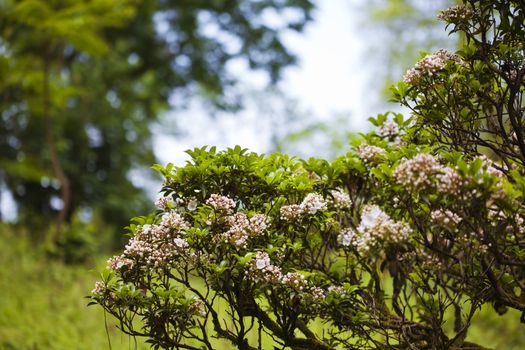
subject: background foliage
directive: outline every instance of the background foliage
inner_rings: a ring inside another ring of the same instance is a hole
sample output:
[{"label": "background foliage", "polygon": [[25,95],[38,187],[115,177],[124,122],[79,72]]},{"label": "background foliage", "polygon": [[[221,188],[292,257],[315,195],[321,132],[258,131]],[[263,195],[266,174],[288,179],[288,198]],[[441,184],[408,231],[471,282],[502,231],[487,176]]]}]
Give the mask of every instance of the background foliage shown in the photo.
[{"label": "background foliage", "polygon": [[[309,20],[313,4],[309,1],[201,1],[111,0],[59,1],[24,0],[2,2],[0,14],[0,70],[2,77],[0,88],[2,166],[1,183],[13,193],[19,212],[19,220],[27,224],[46,224],[57,213],[57,231],[76,214],[96,213],[107,224],[122,228],[129,213],[143,211],[147,206],[142,189],[130,180],[130,172],[154,163],[150,127],[170,105],[184,105],[183,101],[193,94],[202,94],[215,108],[230,109],[239,108],[241,101],[234,89],[235,79],[228,69],[230,62],[245,62],[249,68],[265,72],[272,83],[278,80],[283,68],[295,62],[295,56],[281,43],[281,35],[287,31],[301,31]],[[270,26],[264,20],[269,14],[281,20],[279,26]]]}]

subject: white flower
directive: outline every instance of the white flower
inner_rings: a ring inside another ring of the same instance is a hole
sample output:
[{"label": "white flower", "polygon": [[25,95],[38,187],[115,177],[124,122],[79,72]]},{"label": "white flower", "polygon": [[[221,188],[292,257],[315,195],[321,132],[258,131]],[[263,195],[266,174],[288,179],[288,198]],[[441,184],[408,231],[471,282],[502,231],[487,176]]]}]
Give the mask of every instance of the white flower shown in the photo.
[{"label": "white flower", "polygon": [[188,243],[185,239],[178,237],[174,239],[174,245],[180,248],[186,248],[190,245]]},{"label": "white flower", "polygon": [[431,77],[440,71],[444,69],[447,63],[451,61],[459,64],[463,63],[461,59],[456,55],[451,53],[444,49],[441,49],[436,52],[432,54],[426,56],[418,62],[413,68],[409,69],[403,78],[404,82],[411,85],[416,85],[420,81],[422,77],[426,76]]},{"label": "white flower", "polygon": [[291,204],[293,205],[286,205],[281,207],[280,210],[280,218],[283,220],[288,221],[292,221],[299,218],[302,214],[302,210],[301,206],[296,204]]},{"label": "white flower", "polygon": [[371,206],[366,206],[363,210],[360,224],[358,230],[360,231],[364,231],[377,225],[380,220],[388,220],[388,215],[381,210],[378,205],[369,205]]},{"label": "white flower", "polygon": [[166,211],[170,209],[170,206],[171,200],[166,197],[159,197],[155,202],[156,207],[162,210],[164,210]]},{"label": "white flower", "polygon": [[304,199],[300,206],[303,212],[312,215],[316,214],[317,212],[322,210],[326,210],[326,203],[321,195],[320,195],[316,193],[309,193]]},{"label": "white flower", "polygon": [[231,199],[228,197],[217,194],[212,194],[206,202],[206,203],[210,205],[215,209],[221,211],[232,212],[235,207],[235,202]]},{"label": "white flower", "polygon": [[266,252],[258,252],[256,255],[256,267],[260,270],[262,270],[268,267],[270,267],[271,263],[269,256]]},{"label": "white flower", "polygon": [[358,147],[356,151],[359,158],[368,163],[376,161],[382,156],[385,154],[385,150],[379,147],[366,144],[363,144]]},{"label": "white flower", "polygon": [[432,221],[436,224],[442,227],[446,228],[453,231],[462,220],[457,214],[449,210],[434,210],[431,214]]},{"label": "white flower", "polygon": [[190,211],[195,211],[197,207],[198,203],[196,199],[194,198],[192,198],[188,201],[187,208]]},{"label": "white flower", "polygon": [[382,137],[391,137],[396,136],[399,132],[399,128],[397,124],[395,122],[391,121],[385,121],[382,125],[378,127],[377,132],[378,135]]},{"label": "white flower", "polygon": [[340,209],[347,209],[351,207],[352,202],[348,194],[345,192],[341,190],[332,190],[331,193],[333,197],[333,203],[335,208]]},{"label": "white flower", "polygon": [[393,175],[397,183],[406,187],[407,189],[412,190],[421,189],[431,184],[433,177],[444,169],[435,158],[435,157],[429,154],[419,154],[411,159],[407,159],[401,162],[398,167],[394,170]]},{"label": "white flower", "polygon": [[355,242],[356,237],[355,233],[352,229],[348,228],[344,228],[338,236],[337,239],[338,243],[343,246],[347,247],[353,245]]}]

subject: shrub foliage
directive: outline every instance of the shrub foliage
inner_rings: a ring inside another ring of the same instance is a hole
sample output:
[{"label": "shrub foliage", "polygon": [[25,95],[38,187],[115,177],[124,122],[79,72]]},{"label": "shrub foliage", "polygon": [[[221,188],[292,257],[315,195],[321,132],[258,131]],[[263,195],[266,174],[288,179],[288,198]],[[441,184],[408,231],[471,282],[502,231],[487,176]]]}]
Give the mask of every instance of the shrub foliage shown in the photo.
[{"label": "shrub foliage", "polygon": [[521,1],[466,1],[439,14],[452,32],[461,32],[465,43],[455,54],[442,50],[422,57],[393,90],[394,100],[411,109],[411,118],[389,113],[370,119],[377,128],[355,143],[347,154],[331,162],[317,159],[302,160],[280,154],[258,155],[238,147],[218,152],[214,147],[189,150],[191,160],[184,166],[154,166],[165,178],[157,213],[134,219],[129,228],[131,238],[123,253],[110,259],[107,273],[94,289],[91,299],[117,318],[123,333],[147,337],[156,348],[177,349],[214,349],[215,338],[224,338],[239,349],[281,348],[306,349],[484,349],[465,340],[472,320],[483,304],[491,304],[499,315],[511,308],[525,313],[525,228],[524,224],[525,160],[524,102],[525,6]]}]

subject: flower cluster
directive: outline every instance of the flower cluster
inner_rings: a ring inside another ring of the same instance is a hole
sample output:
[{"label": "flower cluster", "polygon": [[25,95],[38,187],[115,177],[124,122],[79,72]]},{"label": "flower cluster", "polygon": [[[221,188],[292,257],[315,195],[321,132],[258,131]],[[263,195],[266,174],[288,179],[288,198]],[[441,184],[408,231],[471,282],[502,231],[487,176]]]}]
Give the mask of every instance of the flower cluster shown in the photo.
[{"label": "flower cluster", "polygon": [[250,219],[248,228],[252,235],[257,236],[262,235],[267,228],[269,223],[269,219],[266,215],[262,214],[254,214]]},{"label": "flower cluster", "polygon": [[461,188],[467,183],[458,172],[452,168],[448,167],[441,168],[441,173],[436,176],[437,180],[438,180],[437,184],[437,188],[439,192],[444,194],[459,195]]},{"label": "flower cluster", "polygon": [[359,158],[363,160],[364,162],[371,163],[378,160],[379,158],[385,154],[385,150],[379,147],[366,144],[363,144],[358,147],[356,151]]},{"label": "flower cluster", "polygon": [[394,137],[398,135],[399,133],[399,127],[395,122],[387,120],[382,125],[378,127],[377,132],[378,135],[382,137]]},{"label": "flower cluster", "polygon": [[307,282],[305,278],[302,274],[295,272],[287,272],[281,279],[281,283],[296,290],[300,291],[304,290],[307,286]]},{"label": "flower cluster", "polygon": [[325,290],[319,287],[315,286],[310,286],[307,290],[309,295],[310,295],[313,300],[319,302],[325,299],[326,298],[326,294]]},{"label": "flower cluster", "polygon": [[349,228],[344,228],[340,233],[337,238],[337,241],[339,245],[347,247],[355,245],[357,237],[355,231]]},{"label": "flower cluster", "polygon": [[320,301],[326,297],[326,292],[320,287],[310,285],[304,276],[297,272],[289,272],[284,275],[280,267],[273,265],[269,256],[266,252],[259,251],[250,263],[248,267],[248,275],[253,281],[283,286],[290,288],[298,292],[303,292],[308,294],[312,299]]},{"label": "flower cluster", "polygon": [[137,227],[135,234],[126,245],[122,255],[113,257],[108,260],[108,269],[115,271],[121,271],[123,268],[130,269],[134,267],[136,261],[138,265],[159,267],[169,265],[174,259],[178,255],[184,252],[190,246],[183,236],[185,231],[189,226],[182,216],[174,211],[170,211],[163,214],[159,224],[148,224]]},{"label": "flower cluster", "polygon": [[282,272],[280,267],[272,265],[269,255],[265,252],[259,251],[256,255],[254,260],[251,261],[248,269],[250,277],[254,280],[259,282],[263,282],[273,284],[277,283],[281,280],[282,276]]},{"label": "flower cluster", "polygon": [[281,207],[280,210],[280,217],[282,220],[289,221],[293,221],[301,217],[303,213],[302,207],[301,206],[296,204],[291,204],[293,205],[286,205]]},{"label": "flower cluster", "polygon": [[267,216],[263,214],[255,214],[249,220],[246,214],[242,213],[236,213],[226,218],[226,222],[229,228],[226,232],[220,235],[221,238],[235,246],[237,248],[247,248],[248,238],[263,235],[268,226],[269,220]]},{"label": "flower cluster", "polygon": [[354,246],[360,254],[367,255],[374,249],[381,248],[385,244],[398,243],[402,243],[406,241],[412,231],[407,223],[397,222],[392,219],[376,205],[369,205],[364,207],[361,218],[361,221],[357,229],[357,234],[350,230],[344,230],[339,236],[339,243],[345,246]]},{"label": "flower cluster", "polygon": [[332,285],[328,287],[327,292],[327,293],[332,294],[339,295],[337,296],[342,296],[346,295],[346,290],[345,288],[341,286],[336,286]]},{"label": "flower cluster", "polygon": [[431,218],[434,223],[442,227],[447,229],[452,230],[456,229],[457,225],[462,221],[462,218],[455,213],[449,210],[436,210],[431,212]]},{"label": "flower cluster", "polygon": [[[188,224],[180,214],[174,211],[170,211],[163,214],[159,226],[160,231],[164,230],[181,232],[188,229]],[[153,230],[152,233],[163,235],[163,233],[158,233],[157,230]],[[156,225],[152,225],[148,228],[154,229]],[[160,238],[162,237],[157,237]]]},{"label": "flower cluster", "polygon": [[462,63],[461,59],[456,55],[451,53],[444,49],[439,49],[436,53],[432,54],[426,56],[421,60],[412,68],[407,71],[403,78],[404,82],[411,85],[416,85],[420,81],[422,77],[426,76],[431,77],[438,72],[444,69],[447,63],[450,62]]},{"label": "flower cluster", "polygon": [[155,206],[159,209],[165,211],[171,210],[170,209],[170,208],[172,201],[171,199],[167,197],[161,196],[155,202]]},{"label": "flower cluster", "polygon": [[431,184],[433,178],[442,168],[436,159],[431,154],[417,154],[414,158],[405,160],[394,170],[393,175],[397,183],[398,183],[410,189],[414,190],[421,189]]},{"label": "flower cluster", "polygon": [[505,174],[500,170],[496,167],[496,163],[486,156],[482,155],[477,158],[482,161],[483,165],[483,169],[490,174],[497,177],[501,179],[505,177]]},{"label": "flower cluster", "polygon": [[211,206],[216,210],[218,211],[222,211],[228,213],[232,213],[234,208],[235,208],[235,203],[231,198],[217,194],[212,194],[205,203]]},{"label": "flower cluster", "polygon": [[303,200],[299,205],[295,204],[282,206],[280,209],[280,215],[281,219],[288,221],[292,221],[297,219],[305,215],[315,215],[317,212],[322,211],[327,209],[327,204],[323,197],[319,194],[315,193],[309,193]]},{"label": "flower cluster", "polygon": [[327,206],[325,201],[322,196],[316,193],[309,193],[304,199],[300,205],[304,213],[312,215],[316,214],[319,211],[326,210]]},{"label": "flower cluster", "polygon": [[107,289],[104,283],[100,281],[96,281],[95,283],[95,287],[94,288],[91,292],[94,296],[101,297],[104,295]]},{"label": "flower cluster", "polygon": [[331,193],[333,197],[333,206],[337,209],[347,209],[351,207],[352,203],[351,199],[347,193],[341,190],[332,190]]},{"label": "flower cluster", "polygon": [[120,271],[122,268],[131,269],[133,268],[133,260],[129,259],[129,258],[118,255],[110,258],[107,262],[109,269],[113,271]]},{"label": "flower cluster", "polygon": [[446,22],[453,23],[458,23],[466,21],[470,19],[474,13],[473,10],[462,4],[460,5],[453,6],[442,11],[438,14],[437,18]]}]

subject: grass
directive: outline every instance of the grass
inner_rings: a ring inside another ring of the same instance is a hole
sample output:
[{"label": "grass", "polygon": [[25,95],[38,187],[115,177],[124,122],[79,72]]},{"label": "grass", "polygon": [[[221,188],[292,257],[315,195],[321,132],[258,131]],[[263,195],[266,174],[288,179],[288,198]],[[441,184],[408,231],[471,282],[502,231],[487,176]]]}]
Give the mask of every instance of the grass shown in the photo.
[{"label": "grass", "polygon": [[[49,259],[41,247],[37,247],[32,243],[27,234],[13,230],[7,226],[0,225],[0,310],[0,350],[43,350],[47,349],[58,350],[110,349],[108,335],[111,341],[111,350],[130,349],[150,349],[141,339],[133,340],[116,329],[113,319],[108,314],[108,333],[105,327],[104,314],[101,308],[97,306],[87,307],[88,299],[84,298],[89,293],[98,277],[96,271],[102,269],[108,257],[102,256],[96,261],[86,265],[66,265],[59,261]],[[525,326],[519,322],[520,312],[510,311],[503,316],[498,316],[487,304],[476,317],[466,339],[492,349],[520,350],[525,348]],[[224,349],[233,348],[228,342],[217,341],[217,348]],[[321,331],[322,324],[317,323],[317,331]],[[222,305],[220,312],[226,311],[226,305]],[[253,338],[252,343],[257,344]]]},{"label": "grass", "polygon": [[[87,307],[88,299],[84,298],[92,288],[98,275],[87,266],[69,266],[57,261],[49,260],[41,249],[32,246],[30,240],[22,233],[18,233],[4,226],[0,226],[0,296],[0,349],[25,349],[38,350],[49,349],[58,350],[109,349],[108,338],[104,324],[104,314],[101,308],[95,306]],[[139,342],[135,348],[135,343],[112,325],[108,328],[113,350],[124,349],[148,349]],[[103,264],[104,259],[102,257],[99,264]]]}]

